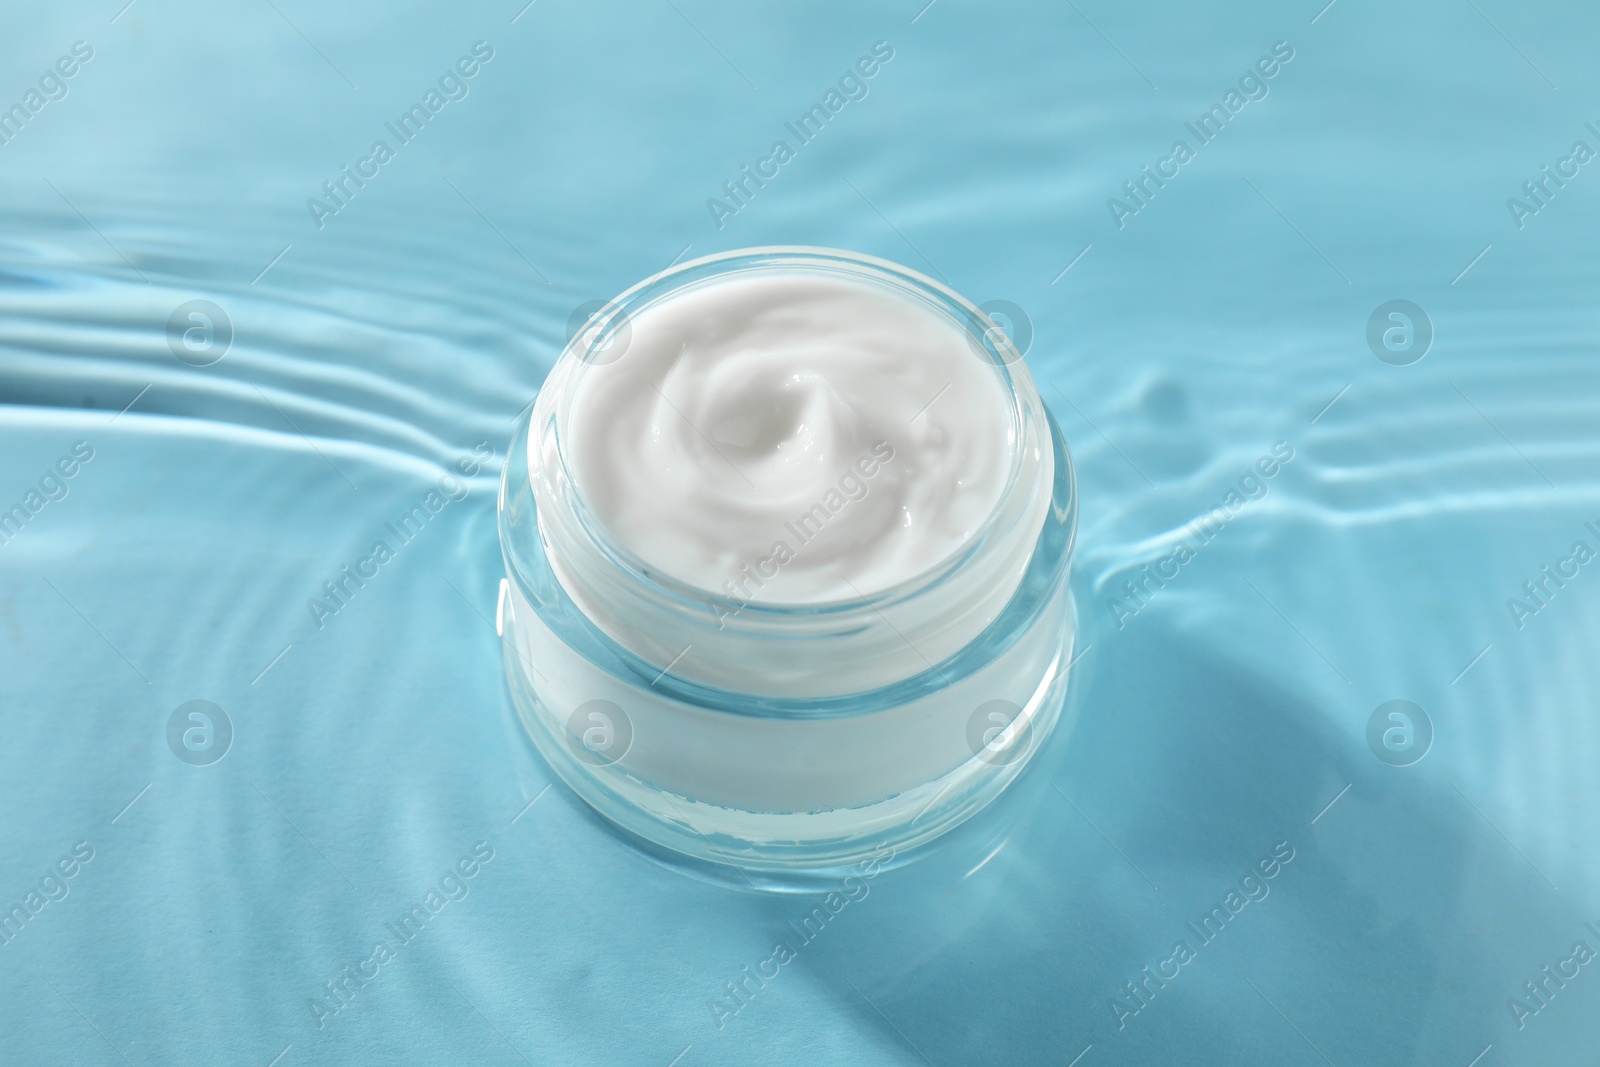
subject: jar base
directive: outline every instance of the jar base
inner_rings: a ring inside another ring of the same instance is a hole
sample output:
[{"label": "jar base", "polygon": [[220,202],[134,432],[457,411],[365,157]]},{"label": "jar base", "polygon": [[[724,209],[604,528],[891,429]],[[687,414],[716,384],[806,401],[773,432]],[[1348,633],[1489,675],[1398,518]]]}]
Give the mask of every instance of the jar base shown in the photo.
[{"label": "jar base", "polygon": [[597,767],[581,761],[564,739],[559,719],[540,699],[518,648],[516,611],[504,611],[502,627],[508,685],[521,723],[546,763],[566,785],[605,820],[669,865],[686,861],[718,881],[736,881],[767,889],[803,890],[865,862],[891,867],[903,862],[913,850],[953,830],[991,804],[1016,781],[1061,724],[1076,630],[1071,594],[1063,584],[1057,615],[1063,623],[1055,652],[1018,718],[1027,724],[1027,743],[1006,753],[1004,762],[976,755],[947,774],[890,797],[863,806],[812,812],[761,812],[736,809],[686,798],[640,780],[615,765]]}]

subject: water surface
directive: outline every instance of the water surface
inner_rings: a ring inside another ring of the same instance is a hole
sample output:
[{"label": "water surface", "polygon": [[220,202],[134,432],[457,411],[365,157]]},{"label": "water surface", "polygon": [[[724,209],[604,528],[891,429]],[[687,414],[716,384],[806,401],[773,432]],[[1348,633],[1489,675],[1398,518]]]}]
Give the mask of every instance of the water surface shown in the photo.
[{"label": "water surface", "polygon": [[[0,950],[0,996],[18,1063],[341,1062],[1324,1064],[1584,1064],[1600,1054],[1593,965],[1533,999],[1524,987],[1600,941],[1596,696],[1600,563],[1573,563],[1575,541],[1600,553],[1595,165],[1583,165],[1521,219],[1506,202],[1586,143],[1598,151],[1600,13],[1570,4],[1111,5],[828,4],[771,12],[705,2],[210,6],[141,0],[16,13],[0,47],[0,105],[19,100],[80,40],[94,52],[0,151],[0,507],[40,505],[0,548],[0,903],[19,902],[81,841],[93,852]],[[695,254],[768,243],[831,244],[893,259],[1027,314],[1032,368],[1075,453],[1083,499],[1077,566],[1079,730],[1047,750],[1026,791],[923,863],[881,877],[763,985],[748,980],[816,902],[746,894],[667,871],[606,832],[547,772],[517,728],[499,672],[493,479],[514,418],[533,397],[579,306]],[[306,606],[481,441],[496,458],[332,616]],[[1368,317],[1392,299],[1420,306],[1434,335],[1421,360],[1395,366],[1368,347]],[[233,730],[225,759],[200,765],[175,758],[167,723],[191,699],[224,708]],[[173,354],[168,318],[196,299],[221,307],[233,336],[219,362]],[[807,143],[787,130],[882,40],[893,53]],[[1379,759],[1367,724],[1394,699],[1423,709],[1432,744]],[[780,139],[794,156],[739,205],[722,191]],[[1137,206],[1122,191],[1182,140],[1193,156]],[[1183,544],[1194,557],[1135,601],[1124,586]],[[1234,91],[1249,101],[1204,145],[1187,127]],[[408,142],[387,128],[433,88],[444,102]],[[433,891],[441,907],[409,942],[388,928]],[[347,166],[370,172],[334,214],[324,188]],[[1192,526],[1237,489],[1240,503],[1209,539]],[[1227,925],[1206,943],[1189,927],[1220,905]],[[1270,478],[1250,476],[1275,445],[1293,452]],[[1577,574],[1528,598],[1545,565]]]}]

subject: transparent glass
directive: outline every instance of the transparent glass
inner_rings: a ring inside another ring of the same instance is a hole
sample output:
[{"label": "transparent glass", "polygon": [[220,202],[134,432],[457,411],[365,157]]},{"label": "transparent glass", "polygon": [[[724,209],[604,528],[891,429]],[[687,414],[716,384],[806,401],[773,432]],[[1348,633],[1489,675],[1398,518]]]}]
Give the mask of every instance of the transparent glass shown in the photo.
[{"label": "transparent glass", "polygon": [[[825,871],[894,849],[896,856],[949,830],[989,803],[1014,781],[1059,722],[1074,634],[1068,579],[1077,507],[1070,455],[1014,346],[981,310],[939,283],[892,263],[829,249],[767,248],[708,256],[649,278],[612,301],[568,344],[537,401],[516,425],[501,486],[499,528],[507,572],[498,609],[508,680],[520,718],[551,769],[601,815],[645,841],[690,859],[755,871]],[[890,291],[953,323],[1004,386],[1010,414],[1011,464],[998,503],[970,540],[937,565],[894,586],[859,598],[805,606],[741,603],[659,574],[614,542],[586,507],[562,445],[571,384],[589,368],[624,356],[631,317],[688,289],[751,272],[820,274]]]}]

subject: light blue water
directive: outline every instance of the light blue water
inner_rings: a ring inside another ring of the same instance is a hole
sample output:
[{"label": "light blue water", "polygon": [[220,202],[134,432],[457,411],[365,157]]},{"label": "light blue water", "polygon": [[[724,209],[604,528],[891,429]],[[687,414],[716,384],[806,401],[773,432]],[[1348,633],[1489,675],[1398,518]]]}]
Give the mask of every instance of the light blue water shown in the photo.
[{"label": "light blue water", "polygon": [[[1506,602],[1581,542],[1600,552],[1600,315],[1595,306],[1600,171],[1585,164],[1518,226],[1506,198],[1600,137],[1600,10],[1471,2],[1185,5],[819,4],[789,11],[703,2],[347,5],[117,1],[9,11],[0,40],[0,105],[10,106],[80,39],[94,52],[0,151],[0,508],[20,504],[76,442],[91,450],[0,550],[0,904],[20,903],[80,841],[93,851],[0,949],[1,1062],[45,1063],[1150,1064],[1588,1064],[1600,1057],[1600,964],[1576,962],[1575,942],[1600,952],[1598,562],[1514,618]],[[514,416],[531,400],[577,309],[686,256],[771,242],[841,246],[905,262],[980,300],[1011,300],[1032,320],[1030,363],[1075,452],[1081,487],[1079,729],[1044,754],[1027,790],[923,863],[881,876],[808,941],[796,932],[816,901],[741,893],[669,872],[610,835],[540,764],[512,717],[491,622],[499,574],[493,480]],[[305,604],[482,440],[496,457],[320,629]],[[1174,549],[1278,441],[1294,454],[1165,585],[1128,600],[1122,585]],[[164,324],[196,298],[223,307],[235,337],[221,362],[196,368],[173,357]],[[1391,366],[1367,347],[1368,316],[1395,298],[1422,306],[1435,335],[1421,362]],[[1434,735],[1421,761],[1394,767],[1368,746],[1368,719],[1391,699],[1421,707]],[[176,759],[167,721],[196,698],[225,709],[232,747],[209,766]],[[385,130],[480,39],[494,54],[409,144]],[[894,54],[808,145],[785,131],[879,40]],[[1294,54],[1207,145],[1185,130],[1281,40]],[[781,138],[795,157],[719,228],[705,202]],[[305,202],[381,138],[394,154],[320,230]],[[1119,230],[1106,203],[1182,137],[1194,156]],[[403,946],[388,928],[466,857],[437,913]],[[381,942],[393,955],[341,1005],[324,988]],[[728,995],[782,938],[798,949],[765,985]],[[1271,877],[1231,916],[1225,897],[1263,860]],[[1124,989],[1148,967],[1177,974],[1137,1000]],[[1189,928],[1217,904],[1229,921],[1209,944]]]}]

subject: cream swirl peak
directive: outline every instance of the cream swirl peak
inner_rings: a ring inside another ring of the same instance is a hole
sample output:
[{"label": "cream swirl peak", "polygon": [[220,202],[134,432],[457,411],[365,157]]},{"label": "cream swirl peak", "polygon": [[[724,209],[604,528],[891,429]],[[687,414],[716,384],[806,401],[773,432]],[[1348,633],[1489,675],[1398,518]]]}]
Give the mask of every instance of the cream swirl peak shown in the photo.
[{"label": "cream swirl peak", "polygon": [[575,488],[614,541],[646,564],[677,581],[745,603],[804,605],[851,600],[886,590],[933,568],[963,548],[998,505],[1016,445],[1010,399],[1000,378],[956,324],[903,296],[872,285],[798,273],[724,279],[678,292],[631,315],[626,351],[610,362],[593,361],[565,382],[571,393],[565,428],[566,450]]}]

